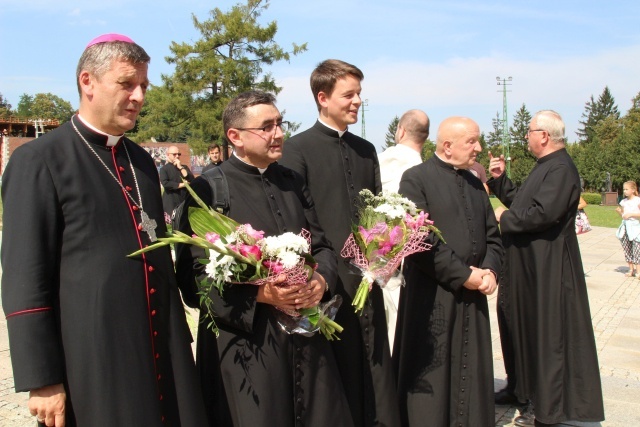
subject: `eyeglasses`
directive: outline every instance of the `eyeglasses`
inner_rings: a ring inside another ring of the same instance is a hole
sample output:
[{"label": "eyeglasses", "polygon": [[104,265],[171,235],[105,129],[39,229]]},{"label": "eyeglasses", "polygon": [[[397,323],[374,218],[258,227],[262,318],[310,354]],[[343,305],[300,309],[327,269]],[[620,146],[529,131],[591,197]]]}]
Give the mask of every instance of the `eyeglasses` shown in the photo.
[{"label": "eyeglasses", "polygon": [[537,131],[543,132],[547,132],[546,130],[540,129],[529,129],[527,132],[527,136],[528,136],[533,132],[539,132]]},{"label": "eyeglasses", "polygon": [[177,157],[181,156],[181,153],[167,153],[175,156],[179,156]]},{"label": "eyeglasses", "polygon": [[284,134],[289,128],[291,122],[285,121],[280,121],[282,122],[273,123],[263,126],[265,127],[243,128],[236,128],[234,129],[246,131],[257,130],[263,131],[265,133],[270,134],[275,132],[276,127],[279,127]]}]

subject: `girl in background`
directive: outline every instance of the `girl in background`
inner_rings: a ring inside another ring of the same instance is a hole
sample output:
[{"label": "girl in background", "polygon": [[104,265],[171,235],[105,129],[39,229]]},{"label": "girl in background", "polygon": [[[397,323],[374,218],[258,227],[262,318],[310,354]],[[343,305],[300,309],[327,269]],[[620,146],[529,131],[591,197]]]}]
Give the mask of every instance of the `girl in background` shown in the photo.
[{"label": "girl in background", "polygon": [[619,202],[620,206],[615,210],[622,216],[622,222],[616,235],[621,241],[625,256],[625,259],[629,266],[629,271],[624,275],[628,277],[633,277],[640,274],[640,197],[638,197],[638,192],[636,183],[632,181],[628,181],[623,184],[623,191],[624,199]]}]

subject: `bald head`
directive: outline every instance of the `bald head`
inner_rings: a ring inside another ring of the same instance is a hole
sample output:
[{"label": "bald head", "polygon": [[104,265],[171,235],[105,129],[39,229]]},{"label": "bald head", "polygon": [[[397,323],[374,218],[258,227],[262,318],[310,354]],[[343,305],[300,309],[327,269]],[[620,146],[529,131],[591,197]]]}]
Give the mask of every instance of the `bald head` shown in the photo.
[{"label": "bald head", "polygon": [[408,146],[418,152],[421,152],[424,144],[429,135],[429,131],[430,121],[426,113],[420,110],[415,109],[405,112],[399,120],[395,136],[395,144]]},{"label": "bald head", "polygon": [[477,154],[482,151],[479,141],[480,132],[478,124],[471,119],[464,117],[449,117],[440,124],[438,131],[436,145],[436,152],[441,159],[455,167],[466,169],[474,164]]}]

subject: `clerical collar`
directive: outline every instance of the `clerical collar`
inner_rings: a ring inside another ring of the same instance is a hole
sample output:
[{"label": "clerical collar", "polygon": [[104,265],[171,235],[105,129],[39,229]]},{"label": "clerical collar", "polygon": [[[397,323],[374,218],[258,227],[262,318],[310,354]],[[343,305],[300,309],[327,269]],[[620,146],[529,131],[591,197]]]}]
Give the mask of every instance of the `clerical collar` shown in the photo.
[{"label": "clerical collar", "polygon": [[254,168],[255,168],[262,174],[268,169],[266,168],[259,168],[249,163],[237,156],[237,155],[234,150],[234,152],[232,154],[233,156],[243,163]]},{"label": "clerical collar", "polygon": [[87,120],[81,117],[78,112],[77,116],[82,122],[84,125],[94,132],[102,135],[107,137],[106,146],[111,147],[115,146],[120,140],[124,135],[116,136],[108,134],[98,129],[87,121]]},{"label": "clerical collar", "polygon": [[348,125],[346,129],[341,131],[329,125],[322,121],[322,119],[318,118],[318,121],[323,125],[328,128],[337,132],[340,138],[341,137],[348,131]]},{"label": "clerical collar", "polygon": [[469,168],[460,168],[456,166],[454,166],[441,157],[440,156],[438,153],[433,153],[440,161],[451,168],[455,171],[464,170],[469,170]]}]

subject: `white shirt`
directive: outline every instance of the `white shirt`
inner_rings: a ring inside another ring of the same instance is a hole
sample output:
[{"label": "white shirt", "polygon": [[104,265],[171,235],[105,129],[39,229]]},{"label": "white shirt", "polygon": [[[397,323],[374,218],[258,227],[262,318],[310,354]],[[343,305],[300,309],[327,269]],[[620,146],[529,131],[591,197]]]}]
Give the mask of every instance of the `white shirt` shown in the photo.
[{"label": "white shirt", "polygon": [[398,192],[402,174],[409,168],[422,163],[421,154],[405,145],[399,144],[388,148],[378,156],[380,167],[380,173],[383,190],[393,192]]}]

